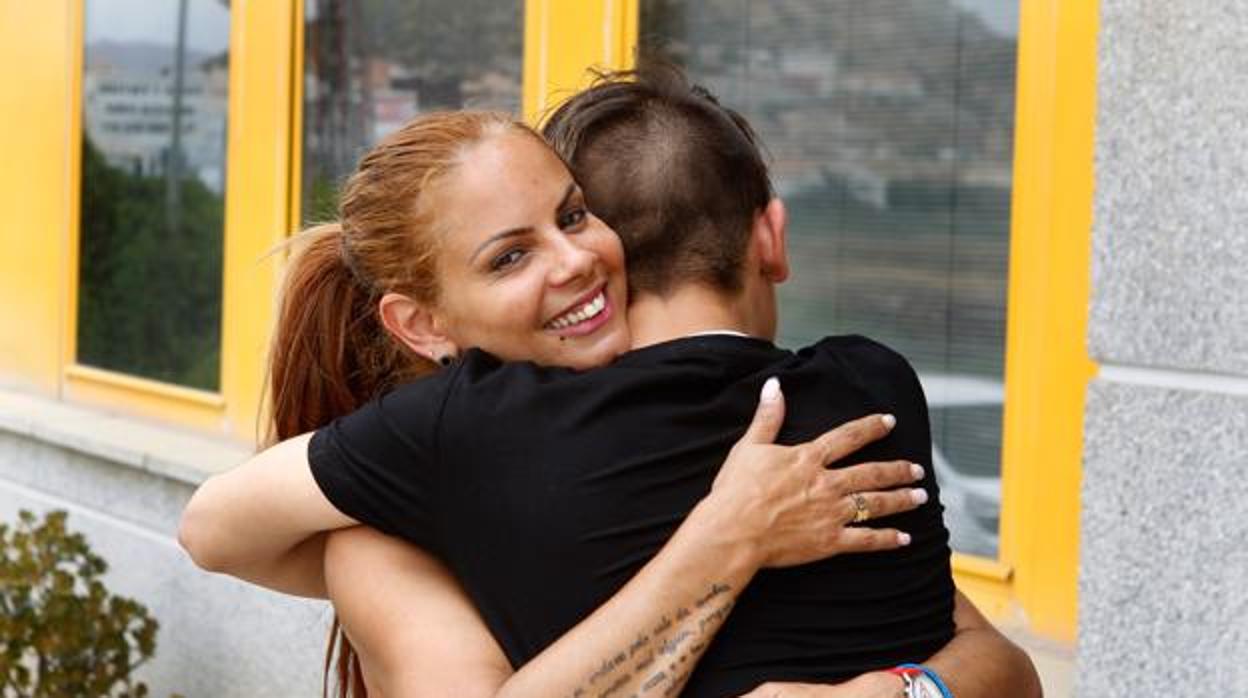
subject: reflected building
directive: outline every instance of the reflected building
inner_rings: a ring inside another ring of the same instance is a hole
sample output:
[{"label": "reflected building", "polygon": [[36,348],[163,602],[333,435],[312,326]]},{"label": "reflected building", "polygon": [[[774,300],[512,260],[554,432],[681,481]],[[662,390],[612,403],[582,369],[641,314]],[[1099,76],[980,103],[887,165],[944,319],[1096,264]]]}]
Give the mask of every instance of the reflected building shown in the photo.
[{"label": "reflected building", "polygon": [[[174,72],[175,50],[173,46],[102,41],[87,46],[83,88],[84,129],[109,164],[136,176],[164,176],[170,163],[176,84]],[[224,161],[228,99],[228,65],[224,56],[187,52],[180,104],[180,169],[184,175],[194,176],[215,194],[224,193]]]},{"label": "reflected building", "polygon": [[[523,4],[517,0],[462,0],[453,4],[434,0],[380,0],[365,7],[348,0],[303,0],[304,23],[302,219],[309,222],[335,218],[338,186],[368,148],[422,112],[443,109],[480,108],[517,112],[520,103],[522,58],[520,36],[514,31],[522,22]],[[446,41],[447,31],[481,41]]]}]

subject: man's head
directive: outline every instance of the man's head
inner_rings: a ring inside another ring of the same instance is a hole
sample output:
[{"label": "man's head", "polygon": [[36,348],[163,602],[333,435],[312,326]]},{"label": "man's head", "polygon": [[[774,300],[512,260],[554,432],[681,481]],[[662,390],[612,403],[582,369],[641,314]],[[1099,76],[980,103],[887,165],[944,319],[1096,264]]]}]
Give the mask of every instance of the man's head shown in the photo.
[{"label": "man's head", "polygon": [[773,198],[767,168],[752,130],[740,115],[721,104],[706,90],[691,85],[677,68],[656,62],[633,71],[602,75],[594,85],[569,99],[547,121],[542,133],[568,163],[584,190],[589,207],[620,234],[626,250],[630,284],[635,293],[665,296],[683,284],[696,283],[732,295],[742,290],[755,227],[768,210]]}]

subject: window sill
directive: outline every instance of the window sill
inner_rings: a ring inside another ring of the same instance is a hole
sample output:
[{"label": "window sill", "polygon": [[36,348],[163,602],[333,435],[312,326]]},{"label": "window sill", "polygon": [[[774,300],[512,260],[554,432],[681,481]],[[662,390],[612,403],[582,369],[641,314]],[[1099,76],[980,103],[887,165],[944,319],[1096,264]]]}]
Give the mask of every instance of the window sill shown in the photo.
[{"label": "window sill", "polygon": [[253,451],[243,444],[184,431],[132,417],[0,389],[0,430],[23,436],[191,485],[196,486],[212,475],[232,467],[250,455]]}]

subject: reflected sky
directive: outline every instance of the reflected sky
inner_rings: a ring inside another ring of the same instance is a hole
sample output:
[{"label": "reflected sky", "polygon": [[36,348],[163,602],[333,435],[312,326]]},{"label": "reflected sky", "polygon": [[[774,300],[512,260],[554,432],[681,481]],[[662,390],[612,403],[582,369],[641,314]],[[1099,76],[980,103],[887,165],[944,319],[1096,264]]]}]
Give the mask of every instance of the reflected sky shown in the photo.
[{"label": "reflected sky", "polygon": [[1013,37],[1018,36],[1018,2],[1014,0],[953,0],[956,5],[977,15],[992,29],[1005,35]]},{"label": "reflected sky", "polygon": [[[170,30],[176,26],[178,0],[109,0],[86,3],[86,40],[88,44],[103,40],[126,42],[148,42],[172,45],[176,37]],[[208,53],[219,53],[228,47],[230,13],[227,5],[220,0],[188,0],[187,43],[190,50]]]}]

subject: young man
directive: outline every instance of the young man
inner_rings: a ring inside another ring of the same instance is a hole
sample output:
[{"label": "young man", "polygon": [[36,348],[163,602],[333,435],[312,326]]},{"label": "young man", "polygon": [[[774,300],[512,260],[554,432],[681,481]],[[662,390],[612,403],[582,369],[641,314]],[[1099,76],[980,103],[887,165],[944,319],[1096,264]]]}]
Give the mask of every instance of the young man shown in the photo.
[{"label": "young man", "polygon": [[[745,122],[667,70],[604,83],[576,97],[554,116],[546,132],[569,161],[593,209],[620,233],[628,254],[633,300],[628,317],[634,349],[606,367],[581,373],[501,362],[473,350],[440,376],[406,387],[317,433],[291,466],[316,478],[311,490],[297,494],[331,510],[324,520],[341,526],[342,514],[432,549],[451,565],[514,666],[522,665],[604,603],[643,567],[710,487],[718,467],[752,412],[764,379],[778,375],[789,405],[781,442],[810,440],[826,426],[878,411],[895,413],[898,425],[889,437],[856,453],[856,459],[931,462],[925,403],[916,377],[902,358],[878,344],[857,337],[831,338],[794,354],[772,346],[776,321],[774,285],[787,277],[784,206],[772,195],[763,161]],[[647,633],[629,636],[573,694],[612,695],[623,669],[643,678],[642,689],[696,696],[739,695],[766,681],[829,683],[933,655],[954,638],[955,597],[936,483],[924,480],[929,504],[884,522],[909,533],[913,542],[901,550],[759,572],[742,592],[728,577],[687,599],[672,599],[671,617]],[[957,677],[960,695],[1030,695],[1037,688],[1029,665],[990,630],[939,668]],[[901,693],[903,678],[876,674],[870,689]],[[967,669],[980,651],[1011,666]],[[700,632],[723,625],[710,648]],[[731,616],[721,597],[739,592]],[[798,688],[780,685],[775,696]]]}]

